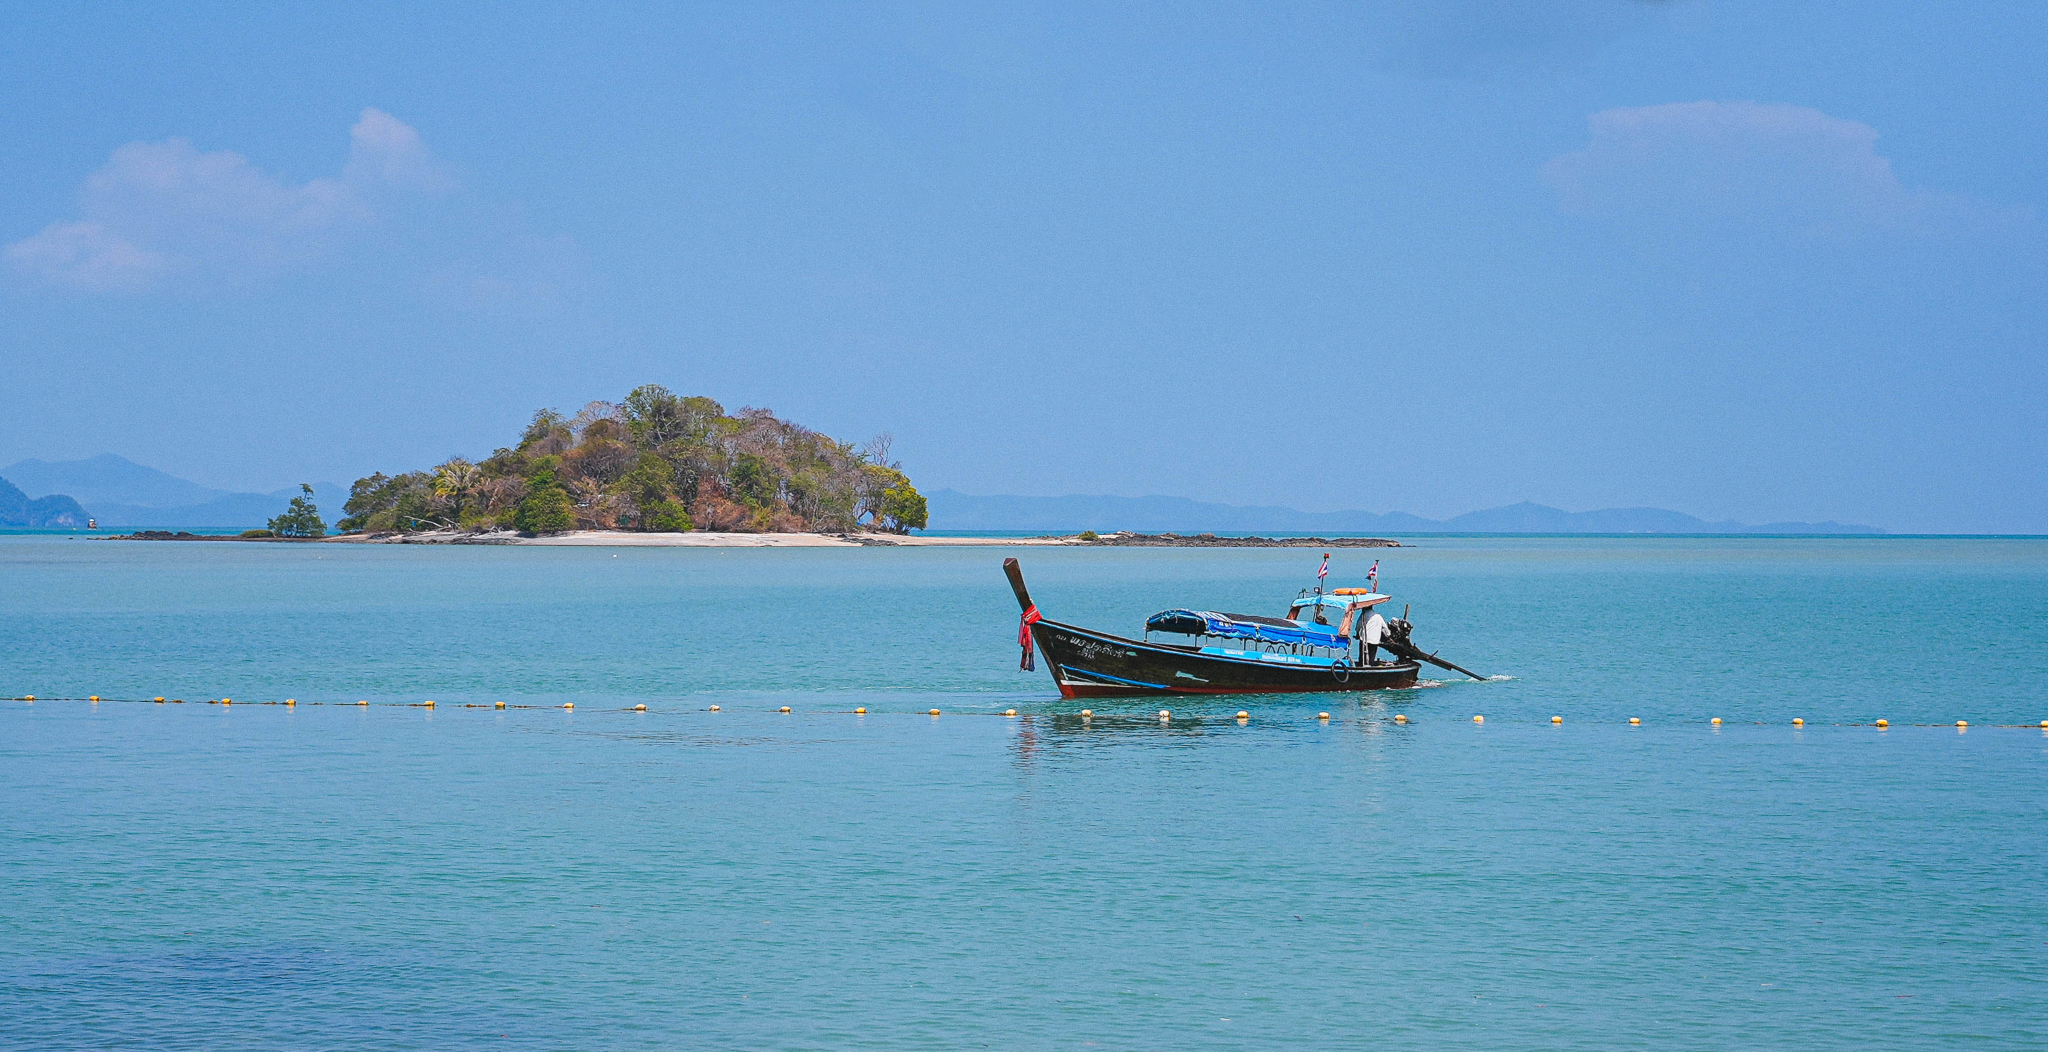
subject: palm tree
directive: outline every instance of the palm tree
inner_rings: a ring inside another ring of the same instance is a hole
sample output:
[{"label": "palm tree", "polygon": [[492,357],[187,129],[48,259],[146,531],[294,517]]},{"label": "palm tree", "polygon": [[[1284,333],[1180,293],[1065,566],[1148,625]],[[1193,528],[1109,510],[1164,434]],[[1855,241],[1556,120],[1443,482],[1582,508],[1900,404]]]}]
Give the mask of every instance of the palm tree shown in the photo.
[{"label": "palm tree", "polygon": [[462,457],[455,457],[436,468],[431,487],[436,496],[450,502],[455,520],[460,521],[467,498],[475,490],[481,479],[477,466]]}]

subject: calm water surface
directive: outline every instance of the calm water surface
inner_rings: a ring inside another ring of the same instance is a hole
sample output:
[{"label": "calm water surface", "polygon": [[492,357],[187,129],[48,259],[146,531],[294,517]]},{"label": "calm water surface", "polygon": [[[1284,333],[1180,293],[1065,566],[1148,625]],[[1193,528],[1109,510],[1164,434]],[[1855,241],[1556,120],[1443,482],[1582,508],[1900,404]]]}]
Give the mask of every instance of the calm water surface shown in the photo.
[{"label": "calm water surface", "polygon": [[[2048,1045],[2048,717],[2048,542],[2026,540],[1432,539],[1411,550],[1336,553],[1333,583],[1350,583],[1375,556],[1425,646],[1502,679],[1384,694],[1211,699],[1132,703],[1059,702],[1046,675],[1016,671],[1015,612],[994,549],[620,550],[149,544],[0,537],[0,696],[0,733],[0,1047],[256,1049],[1083,1048],[2041,1048]],[[1314,573],[1309,551],[1017,551],[1048,616],[1124,631],[1171,605],[1276,612]]]}]

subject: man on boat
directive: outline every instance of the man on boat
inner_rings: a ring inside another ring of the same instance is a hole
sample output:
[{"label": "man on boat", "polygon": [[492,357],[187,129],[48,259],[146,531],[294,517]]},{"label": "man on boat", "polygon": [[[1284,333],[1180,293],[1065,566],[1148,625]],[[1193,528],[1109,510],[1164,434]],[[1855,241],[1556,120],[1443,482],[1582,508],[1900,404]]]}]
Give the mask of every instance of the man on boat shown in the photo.
[{"label": "man on boat", "polygon": [[1380,644],[1385,637],[1387,624],[1384,618],[1375,609],[1364,624],[1362,634],[1368,666],[1378,665],[1377,653]]}]

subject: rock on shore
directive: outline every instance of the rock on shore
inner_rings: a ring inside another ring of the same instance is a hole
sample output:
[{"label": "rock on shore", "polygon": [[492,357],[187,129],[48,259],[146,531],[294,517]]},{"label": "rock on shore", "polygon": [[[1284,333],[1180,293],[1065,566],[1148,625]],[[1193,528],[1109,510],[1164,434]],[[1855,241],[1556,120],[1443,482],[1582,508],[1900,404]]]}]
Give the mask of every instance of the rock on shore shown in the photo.
[{"label": "rock on shore", "polygon": [[1071,538],[1072,543],[1094,546],[1203,547],[1286,547],[1373,548],[1402,546],[1397,540],[1379,538],[1342,537],[1338,538],[1298,537],[1220,536],[1212,533],[1181,535],[1173,533],[1151,534],[1120,532],[1089,538],[1083,537]]}]

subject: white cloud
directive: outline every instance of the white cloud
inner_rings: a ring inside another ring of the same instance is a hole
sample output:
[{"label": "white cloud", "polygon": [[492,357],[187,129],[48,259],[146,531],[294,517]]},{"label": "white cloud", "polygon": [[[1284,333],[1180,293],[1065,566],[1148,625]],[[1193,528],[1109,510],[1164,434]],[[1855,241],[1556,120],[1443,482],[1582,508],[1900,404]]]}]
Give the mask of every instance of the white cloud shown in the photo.
[{"label": "white cloud", "polygon": [[1558,193],[1561,208],[1570,215],[1635,222],[1702,221],[1762,225],[1809,233],[1840,233],[1877,229],[1928,229],[1966,222],[2010,219],[2022,213],[1998,214],[1959,196],[1903,186],[1888,159],[1876,151],[1878,132],[1866,124],[1832,117],[1816,109],[1784,104],[1704,101],[1607,110],[1590,117],[1591,140],[1585,148],[1558,156],[1542,166],[1542,176]]},{"label": "white cloud", "polygon": [[79,192],[80,219],[55,222],[3,250],[12,267],[55,284],[90,291],[127,291],[149,287],[175,276],[237,280],[310,259],[327,251],[348,231],[375,218],[375,206],[392,194],[443,191],[454,184],[433,162],[415,130],[380,110],[365,109],[351,131],[351,153],[340,175],[291,185],[253,166],[245,156],[229,151],[202,152],[187,139],[132,143],[115,150],[106,165],[88,177]]},{"label": "white cloud", "polygon": [[436,192],[454,189],[454,181],[434,163],[415,129],[380,110],[368,107],[351,130],[351,153],[343,174],[344,181],[360,186],[385,185],[396,188],[426,192]]},{"label": "white cloud", "polygon": [[55,222],[34,236],[7,246],[5,253],[9,263],[24,271],[48,276],[79,288],[98,291],[134,290],[152,284],[169,269],[169,261],[163,254],[144,249],[126,240],[103,225],[91,221]]}]

